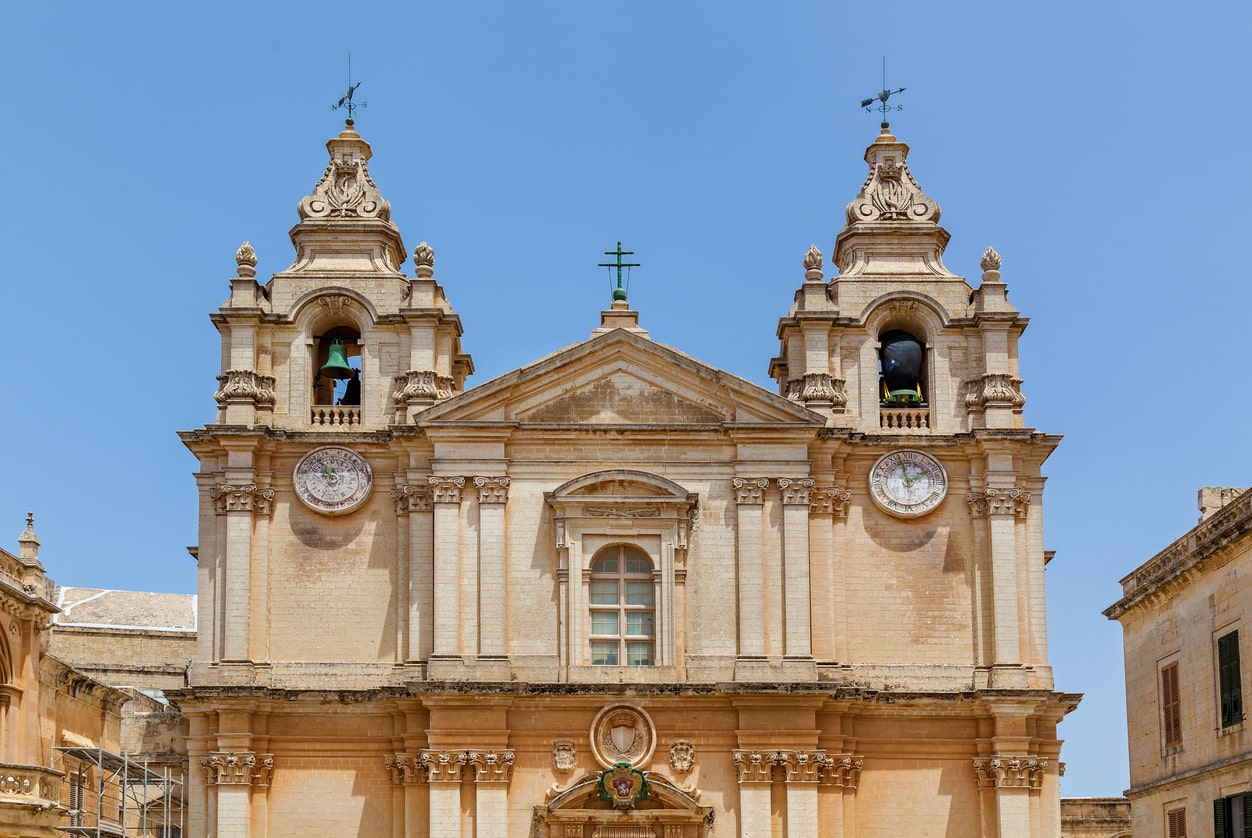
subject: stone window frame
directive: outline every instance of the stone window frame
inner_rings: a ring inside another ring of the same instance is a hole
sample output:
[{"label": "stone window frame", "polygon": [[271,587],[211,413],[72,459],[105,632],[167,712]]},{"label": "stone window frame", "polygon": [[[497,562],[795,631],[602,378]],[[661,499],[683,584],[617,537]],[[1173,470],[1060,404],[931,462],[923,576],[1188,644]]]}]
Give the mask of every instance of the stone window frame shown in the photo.
[{"label": "stone window frame", "polygon": [[[589,561],[589,582],[593,589],[597,581],[613,581],[617,588],[617,597],[612,605],[594,602],[594,591],[588,599],[588,610],[591,614],[591,624],[588,639],[590,647],[590,661],[592,666],[653,666],[656,660],[656,605],[659,598],[657,563],[652,556],[635,544],[622,542],[599,548]],[[629,582],[648,581],[652,602],[645,604],[633,604],[629,602]],[[612,635],[595,633],[595,612],[616,613],[617,632]],[[596,643],[616,643],[618,664],[596,664]],[[630,614],[649,614],[652,619],[651,632],[645,635],[629,633],[629,618]],[[648,663],[630,664],[630,643],[646,643],[650,648]],[[647,571],[632,572],[625,563],[631,551],[642,557],[649,567]],[[615,550],[620,564],[615,572],[600,572],[595,567]]]},{"label": "stone window frame", "polygon": [[[292,304],[291,323],[296,327],[290,337],[287,381],[279,385],[287,390],[281,395],[292,398],[286,409],[293,417],[308,416],[312,409],[334,407],[317,403],[313,384],[318,375],[321,339],[334,329],[350,329],[358,334],[354,342],[361,367],[361,385],[360,404],[353,407],[360,411],[362,423],[376,420],[377,404],[385,386],[375,369],[379,363],[379,314],[370,301],[358,292],[342,286],[326,286],[310,292]],[[283,340],[284,330],[274,330],[271,341]]]},{"label": "stone window frame", "polygon": [[[615,682],[620,679],[676,677],[683,644],[679,632],[685,610],[688,540],[699,497],[673,481],[650,472],[628,469],[610,469],[581,475],[544,494],[555,528],[556,565],[559,593],[559,665],[565,674],[574,673],[582,680]],[[641,550],[653,562],[656,585],[654,631],[655,640],[654,663],[650,666],[592,665],[590,650],[591,621],[589,597],[591,563],[601,550],[616,544],[626,544]]]},{"label": "stone window frame", "polygon": [[950,412],[953,406],[945,401],[955,396],[949,392],[935,393],[935,383],[952,374],[952,370],[939,367],[939,359],[935,351],[937,340],[948,324],[942,310],[935,301],[923,294],[890,292],[868,304],[863,320],[868,338],[866,346],[873,351],[861,355],[862,363],[870,365],[862,371],[866,388],[872,380],[874,398],[862,408],[863,414],[878,419],[882,416],[881,337],[884,333],[898,329],[908,333],[923,344],[923,361],[919,382],[922,389],[923,405],[916,408],[927,412],[927,427],[915,430],[920,433],[935,433],[940,412]]}]

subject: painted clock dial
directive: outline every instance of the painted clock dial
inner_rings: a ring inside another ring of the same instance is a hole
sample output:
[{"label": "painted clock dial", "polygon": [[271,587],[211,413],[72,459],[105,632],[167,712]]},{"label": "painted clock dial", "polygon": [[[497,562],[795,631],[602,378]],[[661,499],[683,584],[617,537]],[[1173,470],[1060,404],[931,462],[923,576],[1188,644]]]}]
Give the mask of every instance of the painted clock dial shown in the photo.
[{"label": "painted clock dial", "polygon": [[869,480],[870,495],[876,504],[889,514],[904,518],[917,517],[929,513],[941,503],[947,491],[947,475],[941,464],[934,458],[920,451],[909,449],[902,449],[883,455],[871,469]]},{"label": "painted clock dial", "polygon": [[372,486],[372,472],[365,458],[351,449],[334,446],[326,446],[309,451],[297,464],[293,476],[295,490],[300,500],[310,508],[322,513],[332,515],[345,514],[359,507],[369,496]]}]

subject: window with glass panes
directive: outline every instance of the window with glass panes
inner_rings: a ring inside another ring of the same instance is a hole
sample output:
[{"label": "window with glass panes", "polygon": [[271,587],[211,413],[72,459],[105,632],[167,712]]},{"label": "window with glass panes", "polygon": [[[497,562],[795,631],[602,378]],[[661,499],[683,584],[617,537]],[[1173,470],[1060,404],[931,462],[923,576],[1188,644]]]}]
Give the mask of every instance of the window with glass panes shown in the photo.
[{"label": "window with glass panes", "polygon": [[589,601],[591,627],[590,634],[591,664],[613,666],[617,665],[638,666],[653,665],[655,660],[655,586],[652,561],[639,549],[626,545],[617,545],[606,549],[596,556],[591,566]]}]

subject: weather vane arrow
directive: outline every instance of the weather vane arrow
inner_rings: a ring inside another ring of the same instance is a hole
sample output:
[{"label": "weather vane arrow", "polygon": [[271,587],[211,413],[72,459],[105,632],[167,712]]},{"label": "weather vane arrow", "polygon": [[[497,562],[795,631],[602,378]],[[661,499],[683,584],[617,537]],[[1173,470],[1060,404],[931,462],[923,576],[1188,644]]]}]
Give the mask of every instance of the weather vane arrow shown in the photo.
[{"label": "weather vane arrow", "polygon": [[[888,128],[889,124],[886,118],[889,112],[902,110],[902,106],[898,105],[893,106],[888,103],[891,96],[904,92],[906,88],[902,87],[892,91],[886,86],[885,56],[883,62],[883,89],[873,97],[861,101],[860,105],[867,113],[879,110],[883,115],[882,128]],[[875,101],[880,104],[874,106]]]},{"label": "weather vane arrow", "polygon": [[348,85],[346,94],[340,98],[336,104],[332,106],[332,110],[346,109],[348,113],[346,124],[350,126],[354,124],[354,114],[356,109],[366,107],[368,103],[364,102],[355,102],[353,97],[355,92],[360,86],[360,82],[352,84],[351,63],[351,57],[349,53],[348,60]]}]

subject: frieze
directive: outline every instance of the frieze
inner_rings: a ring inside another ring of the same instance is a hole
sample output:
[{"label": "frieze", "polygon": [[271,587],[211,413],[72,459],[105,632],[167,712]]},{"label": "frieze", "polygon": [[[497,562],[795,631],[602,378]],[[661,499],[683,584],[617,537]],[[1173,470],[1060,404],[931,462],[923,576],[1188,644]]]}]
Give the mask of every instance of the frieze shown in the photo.
[{"label": "frieze", "polygon": [[1019,487],[989,487],[984,489],[972,491],[967,495],[967,502],[972,516],[979,517],[990,515],[1013,515],[1017,517],[1025,517],[1029,505],[1032,499],[1032,493]]},{"label": "frieze", "polygon": [[437,504],[441,503],[456,504],[461,503],[461,491],[464,486],[465,476],[429,476],[428,480],[432,490],[432,501]]},{"label": "frieze", "polygon": [[229,484],[220,484],[210,489],[210,496],[215,502],[217,513],[245,511],[269,515],[272,511],[275,490],[271,488],[260,488],[254,484],[233,485]]},{"label": "frieze", "polygon": [[401,514],[412,512],[429,512],[432,508],[431,492],[430,487],[411,484],[402,484],[391,490],[391,495],[395,503],[396,513]]},{"label": "frieze", "polygon": [[1020,756],[996,755],[988,758],[974,758],[973,764],[977,786],[981,788],[1040,788],[1048,760],[1034,757]]},{"label": "frieze", "polygon": [[258,406],[275,404],[274,388],[275,377],[263,375],[250,370],[228,370],[222,375],[217,376],[220,386],[214,395],[215,400],[222,405],[232,402],[249,402]]},{"label": "frieze", "polygon": [[200,764],[206,773],[206,780],[209,785],[245,785],[268,786],[274,762],[272,754],[257,754],[249,752],[213,752],[200,757]]},{"label": "frieze", "polygon": [[782,496],[782,502],[786,505],[810,505],[812,491],[815,482],[812,478],[800,477],[798,478],[778,478],[777,482]]},{"label": "frieze", "polygon": [[846,517],[848,505],[852,496],[851,490],[836,486],[830,487],[816,487],[810,493],[809,509],[811,514],[831,514],[837,517]]},{"label": "frieze", "polygon": [[966,391],[965,402],[968,409],[972,411],[983,410],[987,405],[1003,405],[1015,407],[1022,407],[1026,401],[1020,390],[1023,381],[1008,374],[990,373],[966,382]]},{"label": "frieze", "polygon": [[586,506],[584,510],[589,517],[607,518],[611,517],[622,518],[646,518],[659,517],[661,512],[660,507],[652,505],[600,504]]},{"label": "frieze", "polygon": [[769,478],[762,477],[754,478],[743,478],[737,477],[731,482],[736,493],[736,499],[739,504],[747,504],[758,505],[763,503],[764,497],[764,490],[769,486]]},{"label": "frieze", "polygon": [[506,504],[508,495],[508,489],[512,481],[508,476],[492,477],[475,476],[474,483],[478,490],[480,504]]}]

